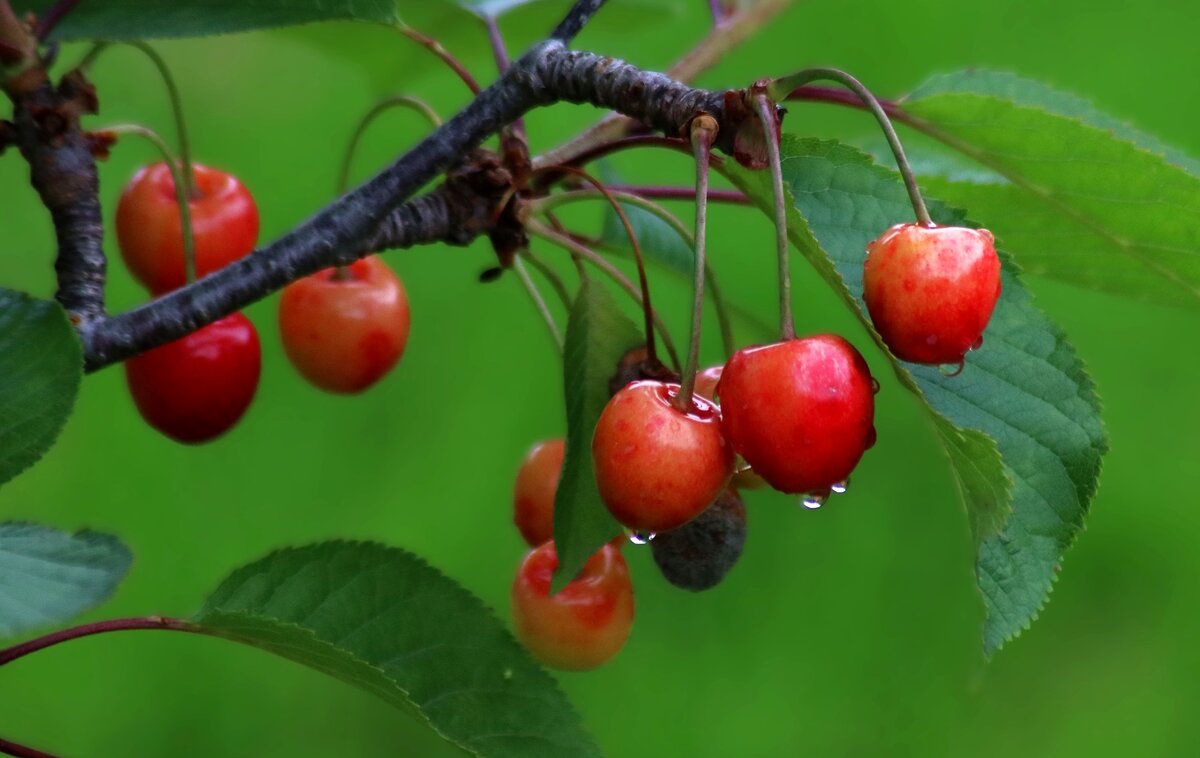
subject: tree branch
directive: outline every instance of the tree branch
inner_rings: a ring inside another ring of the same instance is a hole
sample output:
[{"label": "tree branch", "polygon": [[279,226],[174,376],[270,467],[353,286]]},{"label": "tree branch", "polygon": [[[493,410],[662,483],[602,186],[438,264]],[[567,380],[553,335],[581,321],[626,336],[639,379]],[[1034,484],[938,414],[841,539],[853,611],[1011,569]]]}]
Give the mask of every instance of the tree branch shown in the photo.
[{"label": "tree branch", "polygon": [[[513,176],[491,155],[475,149],[484,141],[534,108],[562,101],[613,109],[671,137],[682,133],[697,114],[708,113],[722,125],[719,147],[729,153],[737,125],[723,120],[726,98],[743,94],[695,89],[661,74],[643,71],[622,61],[564,47],[601,5],[604,0],[579,0],[551,39],[535,46],[460,112],[370,181],[341,197],[279,239],[203,279],[119,316],[103,316],[104,262],[95,168],[75,120],[51,139],[38,124],[39,103],[26,96],[15,97],[22,151],[33,166],[34,183],[53,216],[59,241],[60,300],[77,316],[88,371],[93,371],[188,334],[322,268],[348,263],[377,249],[440,242],[463,245],[482,233],[498,233],[496,218],[513,213]],[[456,165],[443,184],[420,198],[405,203],[418,189]],[[84,85],[82,75],[72,73],[64,81]],[[60,86],[58,101],[69,95]],[[47,84],[40,91],[55,93]]]}]

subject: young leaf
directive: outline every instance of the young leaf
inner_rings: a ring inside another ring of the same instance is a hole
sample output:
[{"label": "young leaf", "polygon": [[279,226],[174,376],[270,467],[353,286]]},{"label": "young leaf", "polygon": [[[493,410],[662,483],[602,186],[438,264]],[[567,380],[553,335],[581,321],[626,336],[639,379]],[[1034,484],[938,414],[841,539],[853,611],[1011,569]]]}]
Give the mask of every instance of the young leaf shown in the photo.
[{"label": "young leaf", "polygon": [[533,661],[482,601],[408,551],[372,543],[329,542],[278,551],[233,573],[216,590],[193,621],[206,633],[262,648],[357,686],[424,720],[442,737],[477,756],[595,756],[600,753],[553,679]]},{"label": "young leaf", "polygon": [[130,551],[115,537],[86,530],[72,534],[40,525],[16,522],[0,523],[0,636],[12,636],[33,629],[62,623],[108,599],[129,569],[132,559]]},{"label": "young leaf", "polygon": [[[962,375],[947,378],[938,368],[901,363],[887,353],[901,382],[918,396],[931,413],[963,495],[978,548],[976,570],[986,609],[984,648],[989,655],[1028,626],[1038,614],[1056,576],[1062,555],[1080,529],[1097,484],[1101,458],[1107,447],[1093,385],[1064,335],[1031,301],[1012,263],[1004,262],[1003,291],[981,349],[969,355]],[[783,147],[785,181],[795,203],[789,214],[790,239],[870,329],[870,321],[861,298],[865,246],[889,226],[913,218],[905,191],[896,174],[872,163],[864,153],[837,143],[784,137]],[[773,205],[767,172],[752,173],[726,163],[726,173],[769,214]],[[962,216],[933,201],[929,207],[938,223],[963,224]]]},{"label": "young leaf", "polygon": [[554,518],[554,536],[559,565],[552,582],[552,591],[557,592],[575,577],[592,554],[622,530],[602,502],[596,485],[591,453],[591,441],[599,417],[610,397],[609,383],[625,353],[645,343],[638,329],[622,312],[607,290],[597,282],[585,279],[569,315],[563,355],[567,429],[564,463],[555,501]]},{"label": "young leaf", "polygon": [[[396,0],[240,0],[234,3],[227,0],[101,0],[80,3],[67,14],[51,35],[52,40],[96,39],[109,40],[131,40],[182,37],[195,37],[334,20],[355,20],[393,24],[399,20]],[[43,13],[55,4],[55,0],[17,0],[12,4],[18,12]]]},{"label": "young leaf", "polygon": [[23,294],[0,288],[0,484],[7,482],[43,456],[56,439],[72,410],[82,377],[83,362],[80,342],[65,312],[57,303],[35,299]]},{"label": "young leaf", "polygon": [[1079,98],[1009,74],[993,72],[969,72],[938,77],[918,89],[902,103],[910,124],[978,161],[1010,182],[1006,184],[937,180],[922,182],[947,200],[965,206],[989,222],[1026,271],[1091,288],[1157,302],[1200,307],[1200,163],[1145,134],[1102,113]]}]

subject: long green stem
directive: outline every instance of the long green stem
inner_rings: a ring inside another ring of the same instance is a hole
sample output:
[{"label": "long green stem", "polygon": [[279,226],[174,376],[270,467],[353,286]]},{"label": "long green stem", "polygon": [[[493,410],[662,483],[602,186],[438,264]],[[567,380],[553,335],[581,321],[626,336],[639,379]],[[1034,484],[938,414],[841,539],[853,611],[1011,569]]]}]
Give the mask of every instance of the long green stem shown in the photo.
[{"label": "long green stem", "polygon": [[518,253],[527,261],[548,281],[563,305],[569,309],[571,304],[571,297],[562,278],[556,271],[529,250],[525,249]]},{"label": "long green stem", "polygon": [[423,116],[436,128],[442,125],[442,119],[428,104],[417,98],[401,94],[396,94],[383,99],[372,107],[360,120],[345,150],[337,185],[338,194],[343,194],[348,186],[353,157],[367,129],[375,119],[388,110],[397,107],[407,108]]},{"label": "long green stem", "polygon": [[682,375],[681,388],[675,400],[676,407],[684,412],[691,408],[700,350],[706,267],[706,235],[709,175],[709,168],[712,145],[716,137],[717,127],[716,121],[711,116],[703,115],[693,120],[690,133],[696,166],[696,192],[695,211],[693,309],[688,352]]},{"label": "long green stem", "polygon": [[778,266],[780,319],[780,338],[785,341],[795,338],[795,330],[791,307],[791,287],[789,245],[787,234],[787,200],[784,190],[780,151],[776,130],[777,121],[773,102],[765,95],[758,95],[755,99],[756,110],[763,129],[772,177],[775,208],[776,242]]},{"label": "long green stem", "polygon": [[876,119],[887,140],[905,184],[913,208],[919,222],[927,227],[933,224],[901,142],[887,113],[876,97],[858,80],[847,72],[832,68],[812,68],[775,80],[769,87],[770,94],[777,100],[785,99],[791,92],[814,81],[824,80],[835,82],[854,92]]},{"label": "long green stem", "polygon": [[[641,289],[619,269],[599,254],[568,236],[561,234],[538,221],[530,219],[525,226],[530,233],[570,252],[575,259],[585,261],[595,266],[612,279],[620,286],[646,311]],[[680,368],[679,356],[665,324],[654,310],[649,309],[652,320],[676,370]]]},{"label": "long green stem", "polygon": [[[196,197],[197,189],[195,183],[190,142],[183,110],[181,93],[172,74],[164,59],[147,43],[140,41],[127,41],[123,43],[140,51],[147,56],[158,72],[167,90],[168,97],[177,134],[178,153],[182,168],[183,186],[189,198]],[[101,42],[94,45],[76,67],[85,70],[91,66],[101,53],[114,43]]]},{"label": "long green stem", "polygon": [[563,336],[541,293],[530,276],[519,256],[514,258],[511,267],[516,273],[518,278],[545,322],[557,349],[561,352],[563,348]]},{"label": "long green stem", "polygon": [[[695,239],[692,233],[677,217],[660,204],[634,193],[609,188],[609,193],[621,202],[640,208],[652,214],[670,226],[685,242],[688,246],[694,249]],[[709,263],[705,261],[705,275],[707,282],[707,289],[711,291],[713,303],[721,335],[724,352],[728,356],[734,352],[735,345],[732,327],[732,320],[720,291],[715,273]],[[605,198],[599,191],[592,189],[581,189],[558,193],[536,200],[533,206],[533,212],[540,213],[549,212],[558,207],[582,201],[591,201]]]},{"label": "long green stem", "polygon": [[197,278],[195,249],[190,206],[191,197],[185,187],[185,181],[180,161],[171,151],[164,139],[154,131],[141,125],[124,124],[106,127],[97,131],[120,135],[126,134],[140,137],[148,141],[157,148],[171,173],[180,214],[185,273],[185,281],[189,283]]},{"label": "long green stem", "polygon": [[[645,261],[639,240],[625,211],[603,183],[584,170],[570,166],[558,166],[554,170],[571,174],[580,178],[592,185],[607,200],[619,219],[629,240],[635,259],[640,285],[648,361],[653,362],[657,360],[657,352],[654,336],[652,303]],[[535,171],[534,175],[540,172]]]}]

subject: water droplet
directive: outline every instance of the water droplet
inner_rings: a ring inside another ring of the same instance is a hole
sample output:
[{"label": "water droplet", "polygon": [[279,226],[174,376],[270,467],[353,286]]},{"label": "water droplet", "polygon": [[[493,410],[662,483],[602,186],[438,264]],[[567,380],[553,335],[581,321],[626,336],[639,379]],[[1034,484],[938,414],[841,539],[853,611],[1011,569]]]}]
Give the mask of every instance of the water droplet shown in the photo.
[{"label": "water droplet", "polygon": [[735,474],[738,474],[752,471],[752,466],[739,456],[735,465]]},{"label": "water droplet", "polygon": [[982,335],[968,348],[972,351],[978,350],[983,346],[984,340]]},{"label": "water droplet", "polygon": [[805,508],[811,510],[816,510],[823,506],[827,501],[830,495],[831,490],[825,489],[826,490],[808,493],[802,496],[799,503]]},{"label": "water droplet", "polygon": [[942,375],[948,378],[956,377],[962,373],[965,367],[965,361],[960,361],[956,364],[943,364],[939,365],[939,370]]},{"label": "water droplet", "polygon": [[870,449],[875,446],[877,439],[877,434],[876,430],[874,426],[872,426],[869,431],[867,437],[865,447],[864,449]]},{"label": "water droplet", "polygon": [[881,388],[880,384],[877,379],[871,376],[871,389],[873,394],[878,394]]},{"label": "water droplet", "polygon": [[649,544],[657,535],[653,532],[647,532],[631,531],[628,536],[630,543],[640,546]]},{"label": "water droplet", "polygon": [[831,492],[835,494],[843,494],[848,490],[849,479],[834,483],[831,487]]}]

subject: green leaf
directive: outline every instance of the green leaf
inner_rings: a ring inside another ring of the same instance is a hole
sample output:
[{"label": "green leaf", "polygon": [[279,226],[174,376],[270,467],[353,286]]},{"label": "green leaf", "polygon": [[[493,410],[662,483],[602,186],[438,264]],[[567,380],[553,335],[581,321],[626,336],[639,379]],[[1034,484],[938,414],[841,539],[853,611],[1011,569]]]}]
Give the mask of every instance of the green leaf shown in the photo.
[{"label": "green leaf", "polygon": [[[1038,614],[1055,579],[1062,555],[1080,529],[1096,488],[1102,455],[1108,449],[1093,384],[1062,332],[1032,302],[1011,262],[1005,259],[1002,294],[981,349],[969,355],[963,373],[947,378],[938,368],[901,363],[890,356],[873,330],[860,295],[866,244],[891,225],[913,218],[900,178],[855,149],[833,142],[785,137],[783,144],[785,182],[795,203],[789,214],[789,235],[793,243],[854,310],[887,354],[900,381],[920,398],[931,415],[963,495],[978,549],[976,571],[986,610],[984,649],[989,655],[1028,626]],[[728,176],[769,214],[773,208],[768,172],[752,173],[726,163]],[[938,223],[963,224],[963,216],[933,201],[930,209]]]},{"label": "green leaf", "polygon": [[439,735],[476,756],[594,756],[600,753],[553,679],[531,659],[482,601],[408,551],[372,543],[329,542],[279,551],[236,571],[220,585],[193,621],[207,633],[261,648],[358,686],[424,721]]},{"label": "green leaf", "polygon": [[82,377],[83,363],[81,344],[64,310],[57,303],[35,299],[23,294],[0,288],[0,484],[7,482],[42,457],[55,441],[72,410]]},{"label": "green leaf", "polygon": [[[124,40],[204,36],[333,20],[354,20],[385,23],[397,23],[397,0],[240,0],[234,3],[227,0],[89,0],[78,4],[53,31],[51,38],[57,40],[91,39]],[[41,13],[55,4],[55,0],[17,0],[14,4],[15,10]]]},{"label": "green leaf", "polygon": [[555,501],[554,533],[559,565],[552,582],[552,590],[557,592],[575,577],[593,553],[622,531],[602,501],[596,485],[591,453],[591,441],[599,417],[610,397],[609,384],[624,354],[645,343],[641,332],[622,312],[612,297],[600,283],[585,279],[569,315],[563,355],[567,429],[564,463]]},{"label": "green leaf", "polygon": [[71,534],[53,528],[21,522],[0,522],[0,636],[12,636],[32,629],[60,624],[108,599],[129,569],[132,559],[130,551],[116,537],[86,530]]},{"label": "green leaf", "polygon": [[938,77],[904,100],[903,107],[917,128],[969,156],[1010,182],[978,184],[956,176],[922,182],[953,203],[964,205],[984,219],[1027,271],[1091,288],[1150,301],[1200,307],[1200,164],[1153,138],[1094,109],[1087,101],[1014,76],[993,72],[971,72]]}]

